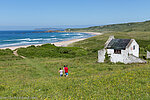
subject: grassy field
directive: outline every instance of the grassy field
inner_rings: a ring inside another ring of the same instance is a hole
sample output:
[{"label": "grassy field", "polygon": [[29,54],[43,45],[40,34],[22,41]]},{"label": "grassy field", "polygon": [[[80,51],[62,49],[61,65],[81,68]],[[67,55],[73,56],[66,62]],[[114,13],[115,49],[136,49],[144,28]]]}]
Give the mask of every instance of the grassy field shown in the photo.
[{"label": "grassy field", "polygon": [[[6,98],[13,97],[28,97],[32,98],[33,97],[37,99],[48,99],[46,100],[55,99],[65,99],[69,100],[70,99],[75,100],[81,99],[85,100],[89,99],[108,100],[114,99],[115,100],[119,99],[124,100],[150,100],[150,63],[144,64],[126,64],[119,63],[115,64],[111,63],[97,63],[97,51],[105,46],[103,45],[110,35],[115,35],[116,38],[135,38],[139,44],[141,48],[140,49],[140,53],[141,57],[146,55],[145,51],[149,48],[148,46],[150,43],[150,32],[136,32],[128,32],[108,33],[101,36],[96,36],[83,41],[78,42],[70,45],[69,49],[78,49],[84,51],[83,55],[78,55],[78,52],[74,53],[67,52],[67,55],[72,55],[67,57],[60,53],[60,55],[55,57],[53,56],[43,56],[36,53],[40,53],[43,54],[46,50],[46,53],[52,53],[52,50],[48,50],[43,48],[49,48],[49,46],[43,47],[35,48],[37,50],[33,50],[34,47],[30,47],[26,49],[18,49],[19,54],[25,56],[27,59],[22,59],[19,57],[14,57],[11,50],[4,50],[0,51],[0,98],[8,97]],[[59,77],[58,69],[64,65],[68,65],[69,71],[69,77]],[[53,53],[60,52],[58,48],[54,48]],[[68,51],[68,47],[62,50],[64,51]],[[76,56],[72,57],[75,53]]]}]

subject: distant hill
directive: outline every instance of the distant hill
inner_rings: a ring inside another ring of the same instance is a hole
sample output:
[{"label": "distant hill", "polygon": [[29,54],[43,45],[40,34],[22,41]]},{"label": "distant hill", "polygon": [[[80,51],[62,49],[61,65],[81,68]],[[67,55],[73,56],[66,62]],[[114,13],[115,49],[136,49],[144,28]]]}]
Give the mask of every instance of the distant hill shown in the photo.
[{"label": "distant hill", "polygon": [[34,30],[40,30],[44,31],[42,30],[46,31],[50,30],[55,31],[57,30],[62,31],[65,29],[63,28],[37,28]]},{"label": "distant hill", "polygon": [[94,32],[105,32],[103,33],[110,32],[123,32],[138,31],[150,31],[150,21],[144,21],[146,22],[141,22],[129,23],[115,24],[106,25],[102,26],[96,26],[85,28],[70,28],[65,30],[68,31],[75,31],[86,32],[84,31],[89,32],[87,31]]}]

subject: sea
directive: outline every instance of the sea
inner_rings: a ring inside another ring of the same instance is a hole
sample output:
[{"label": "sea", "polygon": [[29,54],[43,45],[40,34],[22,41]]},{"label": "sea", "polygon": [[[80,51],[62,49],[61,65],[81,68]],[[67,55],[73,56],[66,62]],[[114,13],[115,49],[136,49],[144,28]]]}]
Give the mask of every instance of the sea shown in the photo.
[{"label": "sea", "polygon": [[17,46],[32,45],[41,44],[52,43],[57,42],[66,41],[74,39],[86,38],[94,36],[94,35],[89,34],[85,33],[68,32],[60,32],[44,33],[40,33],[39,31],[33,30],[28,30],[30,31],[24,30],[26,31],[22,30],[23,31],[18,30],[20,31],[0,31],[0,48],[8,47]]}]

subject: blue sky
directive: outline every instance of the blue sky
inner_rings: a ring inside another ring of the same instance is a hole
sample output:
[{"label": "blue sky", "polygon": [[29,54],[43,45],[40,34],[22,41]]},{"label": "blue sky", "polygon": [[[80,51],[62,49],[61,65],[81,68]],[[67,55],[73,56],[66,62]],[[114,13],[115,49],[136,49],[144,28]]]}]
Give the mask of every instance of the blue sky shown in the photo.
[{"label": "blue sky", "polygon": [[22,26],[20,27],[27,26],[38,26],[44,27],[51,26],[72,25],[100,25],[116,23],[131,22],[150,20],[150,15],[149,10],[150,8],[149,3],[150,5],[150,0],[0,0],[0,29],[5,28],[6,29],[12,26]]}]

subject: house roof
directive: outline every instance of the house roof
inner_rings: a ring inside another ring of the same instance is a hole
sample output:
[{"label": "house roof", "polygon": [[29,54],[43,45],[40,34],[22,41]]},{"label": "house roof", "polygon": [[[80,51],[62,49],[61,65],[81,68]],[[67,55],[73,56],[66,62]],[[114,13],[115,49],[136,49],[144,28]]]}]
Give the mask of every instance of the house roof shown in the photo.
[{"label": "house roof", "polygon": [[122,50],[123,49],[124,51],[129,43],[130,43],[131,39],[112,39],[109,43],[106,48],[109,49],[113,49]]}]

